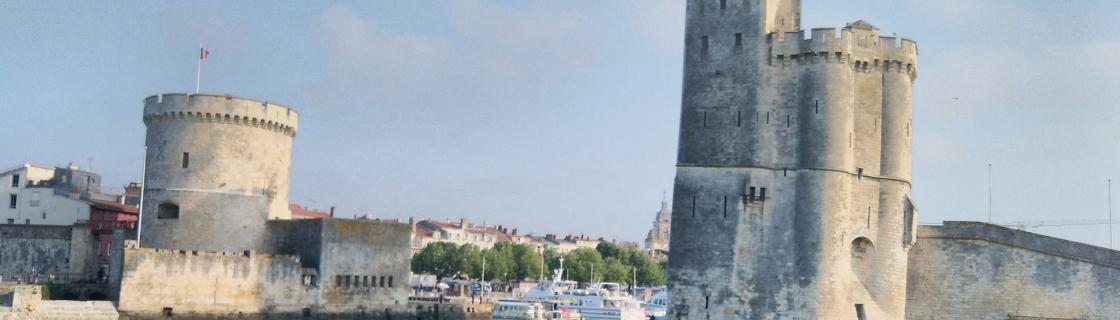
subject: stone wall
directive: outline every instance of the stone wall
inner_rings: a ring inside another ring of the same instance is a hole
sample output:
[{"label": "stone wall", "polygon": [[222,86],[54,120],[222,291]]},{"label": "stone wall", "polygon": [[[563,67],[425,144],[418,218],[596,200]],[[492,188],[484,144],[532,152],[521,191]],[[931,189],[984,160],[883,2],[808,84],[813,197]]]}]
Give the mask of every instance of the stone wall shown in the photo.
[{"label": "stone wall", "polygon": [[97,242],[90,232],[88,226],[52,226],[30,225],[0,225],[0,276],[5,281],[49,281],[64,282],[94,280],[97,270]]},{"label": "stone wall", "polygon": [[133,244],[123,249],[124,253],[121,270],[118,301],[121,312],[130,317],[154,319],[168,310],[173,314],[207,318],[240,315],[270,316],[274,315],[287,316],[309,314],[314,316],[331,315],[345,317],[383,316],[387,314],[403,314],[409,312],[408,297],[410,291],[407,281],[410,267],[409,226],[405,224],[333,219],[268,221],[267,246],[263,252],[211,252],[138,248]]},{"label": "stone wall", "polygon": [[1093,246],[978,222],[945,222],[943,226],[922,226],[918,231],[919,240],[910,253],[907,300],[907,319],[918,320],[943,319],[1056,319],[1120,319],[1120,252]]},{"label": "stone wall", "polygon": [[120,312],[141,315],[157,315],[167,310],[175,314],[187,314],[196,313],[225,315],[242,313],[289,312],[300,312],[302,308],[311,304],[311,298],[308,293],[313,287],[302,282],[302,268],[298,257],[293,256],[238,252],[208,252],[139,248],[132,246],[124,249],[123,270],[118,305]]}]

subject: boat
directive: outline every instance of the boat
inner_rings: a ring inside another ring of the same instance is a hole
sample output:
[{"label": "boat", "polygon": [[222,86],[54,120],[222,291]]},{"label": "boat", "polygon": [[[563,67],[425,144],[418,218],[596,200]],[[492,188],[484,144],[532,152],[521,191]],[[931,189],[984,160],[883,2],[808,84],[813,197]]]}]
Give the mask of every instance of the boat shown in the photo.
[{"label": "boat", "polygon": [[546,319],[546,313],[541,303],[512,299],[498,299],[492,303],[492,314],[494,319],[515,319],[538,320],[542,320]]},{"label": "boat", "polygon": [[620,284],[607,282],[593,285],[587,289],[577,289],[577,282],[562,280],[563,272],[563,258],[560,267],[554,271],[551,281],[542,281],[535,287],[527,291],[523,297],[527,301],[540,302],[549,311],[570,311],[578,312],[582,319],[593,320],[643,320],[648,319],[641,302],[622,291]]}]

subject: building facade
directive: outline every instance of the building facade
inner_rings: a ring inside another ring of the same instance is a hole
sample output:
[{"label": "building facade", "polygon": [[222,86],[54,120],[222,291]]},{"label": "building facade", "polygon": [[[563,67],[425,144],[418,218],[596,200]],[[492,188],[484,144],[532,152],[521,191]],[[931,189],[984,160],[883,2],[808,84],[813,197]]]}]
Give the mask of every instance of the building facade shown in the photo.
[{"label": "building facade", "polygon": [[876,28],[861,20],[841,29],[814,29],[808,34],[800,28],[800,0],[689,0],[686,6],[685,66],[676,179],[674,189],[669,277],[670,311],[675,319],[902,319],[905,313],[907,250],[913,244],[916,210],[910,197],[911,87],[916,75],[917,46],[913,41],[881,36]]},{"label": "building facade", "polygon": [[91,206],[95,202],[112,202],[118,200],[118,196],[101,193],[100,182],[102,177],[92,172],[80,170],[73,164],[65,168],[32,164],[25,164],[0,173],[0,195],[4,195],[3,204],[0,208],[0,223],[11,224],[69,226],[90,219]]}]

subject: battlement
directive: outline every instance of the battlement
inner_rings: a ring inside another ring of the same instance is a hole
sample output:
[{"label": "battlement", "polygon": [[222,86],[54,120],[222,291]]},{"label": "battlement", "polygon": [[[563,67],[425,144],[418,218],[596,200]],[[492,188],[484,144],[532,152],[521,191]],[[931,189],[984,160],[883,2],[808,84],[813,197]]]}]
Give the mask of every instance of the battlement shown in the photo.
[{"label": "battlement", "polygon": [[770,60],[771,65],[785,67],[816,63],[840,63],[849,64],[858,71],[867,72],[874,70],[885,72],[903,72],[915,77],[917,72],[917,44],[914,40],[879,35],[877,29],[865,22],[859,21],[841,29],[838,35],[836,28],[816,28],[811,30],[807,39],[804,31],[769,34],[771,49]]},{"label": "battlement", "polygon": [[238,97],[230,95],[208,94],[161,94],[148,97],[144,101],[144,121],[146,125],[166,121],[188,121],[213,122],[256,127],[272,131],[294,137],[298,127],[298,112],[288,107],[270,102]]}]

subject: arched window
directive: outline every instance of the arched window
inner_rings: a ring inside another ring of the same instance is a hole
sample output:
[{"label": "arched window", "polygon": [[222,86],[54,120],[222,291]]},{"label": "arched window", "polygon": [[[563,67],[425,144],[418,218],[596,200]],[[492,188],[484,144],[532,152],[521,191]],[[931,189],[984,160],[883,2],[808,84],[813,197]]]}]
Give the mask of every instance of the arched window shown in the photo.
[{"label": "arched window", "polygon": [[162,203],[158,206],[157,217],[159,219],[178,219],[180,210],[179,206],[173,203]]}]

